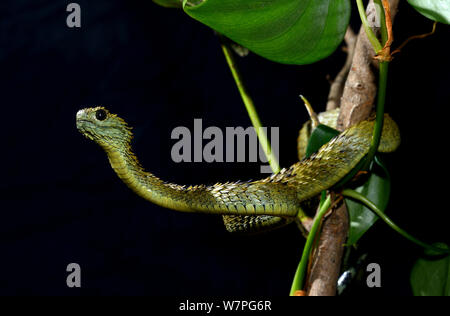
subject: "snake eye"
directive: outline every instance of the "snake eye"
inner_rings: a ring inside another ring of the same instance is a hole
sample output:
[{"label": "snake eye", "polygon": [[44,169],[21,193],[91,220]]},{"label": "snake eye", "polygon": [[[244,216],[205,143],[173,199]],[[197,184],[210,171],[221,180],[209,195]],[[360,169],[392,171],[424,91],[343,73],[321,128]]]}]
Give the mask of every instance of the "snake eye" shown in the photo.
[{"label": "snake eye", "polygon": [[106,119],[107,115],[106,111],[102,109],[100,109],[96,111],[95,116],[97,120],[102,121]]}]

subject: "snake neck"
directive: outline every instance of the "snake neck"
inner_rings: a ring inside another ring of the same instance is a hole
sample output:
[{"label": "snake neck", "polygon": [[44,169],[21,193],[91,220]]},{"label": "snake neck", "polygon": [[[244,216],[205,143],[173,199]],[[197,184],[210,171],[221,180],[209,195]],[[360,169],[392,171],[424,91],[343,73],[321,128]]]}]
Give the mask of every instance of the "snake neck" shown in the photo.
[{"label": "snake neck", "polygon": [[194,211],[187,203],[187,199],[180,199],[185,193],[185,187],[165,182],[149,172],[145,171],[132,151],[130,146],[127,145],[122,148],[118,148],[107,146],[103,148],[107,154],[111,166],[121,180],[131,189],[140,196],[149,201],[158,205],[180,211]]},{"label": "snake neck", "polygon": [[121,180],[131,189],[140,196],[151,202],[166,208],[186,212],[200,212],[227,215],[254,215],[295,216],[298,209],[298,201],[296,197],[296,192],[293,188],[288,186],[278,187],[274,184],[257,181],[253,182],[219,183],[210,186],[202,185],[191,186],[181,185],[165,182],[143,168],[128,144],[125,148],[109,147],[102,147],[106,152],[112,167]]}]

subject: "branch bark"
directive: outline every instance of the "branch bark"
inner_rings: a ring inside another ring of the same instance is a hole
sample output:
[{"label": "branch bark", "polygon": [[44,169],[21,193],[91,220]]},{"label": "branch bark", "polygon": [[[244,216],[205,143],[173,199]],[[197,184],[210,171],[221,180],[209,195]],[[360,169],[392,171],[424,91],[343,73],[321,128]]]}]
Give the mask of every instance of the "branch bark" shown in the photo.
[{"label": "branch bark", "polygon": [[[321,234],[316,251],[313,255],[310,272],[308,276],[306,289],[308,296],[331,296],[336,294],[336,286],[340,271],[345,242],[348,233],[349,219],[346,207],[343,202],[324,221]],[[346,80],[341,100],[341,109],[338,121],[338,129],[344,130],[350,126],[367,118],[372,112],[377,90],[375,74],[373,70],[373,59],[375,53],[362,26],[357,39],[351,68]],[[376,31],[379,31],[376,11],[374,3],[370,0],[366,12],[369,23],[372,23]],[[393,20],[397,12],[399,0],[389,0],[391,8],[391,14]]]},{"label": "branch bark", "polygon": [[326,110],[332,110],[340,107],[341,99],[343,92],[345,81],[352,65],[357,37],[353,30],[349,26],[344,38],[346,45],[347,56],[345,64],[332,83],[330,87],[330,91],[328,96],[328,100]]},{"label": "branch bark", "polygon": [[[338,122],[338,129],[343,130],[367,118],[372,111],[375,100],[377,90],[376,81],[376,77],[373,68],[375,53],[369,41],[363,28],[361,27],[356,44],[354,57],[350,71],[346,81],[341,101],[341,110]],[[379,21],[377,18],[377,14],[373,0],[371,0],[368,5],[366,12],[369,22],[376,32],[379,32]],[[399,0],[390,0],[391,11],[392,19],[394,19],[398,9]]]}]

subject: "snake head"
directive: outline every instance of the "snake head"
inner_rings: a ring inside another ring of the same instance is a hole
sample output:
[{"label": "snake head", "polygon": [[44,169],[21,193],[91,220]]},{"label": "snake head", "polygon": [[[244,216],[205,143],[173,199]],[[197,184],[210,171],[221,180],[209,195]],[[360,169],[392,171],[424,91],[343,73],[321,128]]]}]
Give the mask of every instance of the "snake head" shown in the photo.
[{"label": "snake head", "polygon": [[94,108],[86,108],[77,112],[76,117],[76,121],[77,129],[87,138],[94,141],[104,148],[117,148],[124,145],[127,145],[130,141],[132,137],[131,127],[128,126],[126,122],[115,114],[110,113],[108,110],[102,107],[96,107]]}]

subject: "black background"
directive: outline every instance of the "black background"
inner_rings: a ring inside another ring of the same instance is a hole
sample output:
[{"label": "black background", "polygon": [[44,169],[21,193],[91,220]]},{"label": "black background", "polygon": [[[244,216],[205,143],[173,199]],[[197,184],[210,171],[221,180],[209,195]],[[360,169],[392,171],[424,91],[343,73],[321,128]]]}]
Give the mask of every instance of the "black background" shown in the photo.
[{"label": "black background", "polygon": [[[203,126],[250,126],[249,120],[213,32],[180,11],[162,8],[149,1],[112,0],[80,1],[83,27],[71,30],[66,24],[68,1],[3,1],[0,7],[0,87],[2,146],[1,153],[2,178],[0,190],[0,294],[66,295],[284,295],[288,293],[304,242],[295,225],[261,236],[232,236],[225,231],[220,217],[176,212],[157,207],[136,196],[114,174],[100,148],[80,135],[75,126],[75,114],[80,108],[103,105],[124,118],[135,128],[135,149],[144,167],[166,180],[182,184],[210,183],[261,178],[258,163],[173,163],[170,154],[174,141],[170,139],[171,131],[178,126],[193,128],[193,118],[203,118]],[[428,241],[449,241],[445,216],[448,210],[446,184],[440,180],[447,176],[446,155],[450,73],[447,45],[450,33],[449,26],[440,25],[435,36],[409,44],[393,62],[390,69],[387,110],[400,125],[403,143],[398,152],[386,157],[392,176],[392,197],[388,210],[392,219],[421,239]],[[286,167],[296,162],[296,139],[299,128],[308,117],[297,95],[304,94],[318,110],[324,109],[329,87],[326,75],[335,76],[346,57],[339,49],[330,57],[313,65],[301,66],[280,65],[253,55],[238,61],[264,125],[280,127],[280,163]],[[382,289],[370,289],[363,287],[352,295],[410,295],[409,272],[421,250],[379,222],[363,239],[360,247],[370,250],[369,261],[380,263],[382,270]],[[417,13],[403,1],[395,25],[396,45],[411,35],[430,31],[432,23]],[[72,262],[80,263],[82,270],[82,289],[71,289],[66,286],[66,266]],[[353,11],[353,22],[358,26],[358,18]]]}]

